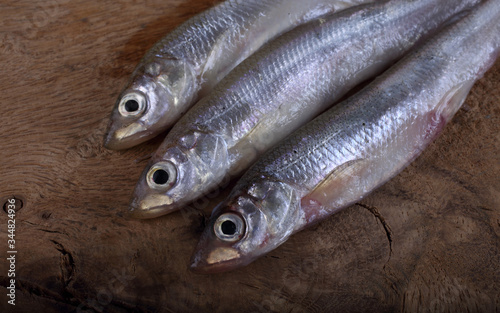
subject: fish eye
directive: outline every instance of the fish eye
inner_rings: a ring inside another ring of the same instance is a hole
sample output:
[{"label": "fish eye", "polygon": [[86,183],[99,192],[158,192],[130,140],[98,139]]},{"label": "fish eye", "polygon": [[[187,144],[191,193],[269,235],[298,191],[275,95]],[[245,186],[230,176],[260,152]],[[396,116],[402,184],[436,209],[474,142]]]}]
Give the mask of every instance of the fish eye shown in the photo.
[{"label": "fish eye", "polygon": [[134,116],[140,114],[145,111],[146,107],[146,99],[143,95],[136,92],[131,92],[122,97],[118,107],[119,111],[122,116]]},{"label": "fish eye", "polygon": [[228,242],[233,242],[238,240],[242,238],[245,232],[245,223],[243,219],[240,215],[233,213],[224,213],[217,218],[214,225],[214,231],[216,236],[221,240]]},{"label": "fish eye", "polygon": [[147,182],[149,186],[154,189],[158,189],[163,190],[171,188],[177,180],[177,170],[174,164],[170,162],[158,162],[152,166],[149,170],[147,174]]}]

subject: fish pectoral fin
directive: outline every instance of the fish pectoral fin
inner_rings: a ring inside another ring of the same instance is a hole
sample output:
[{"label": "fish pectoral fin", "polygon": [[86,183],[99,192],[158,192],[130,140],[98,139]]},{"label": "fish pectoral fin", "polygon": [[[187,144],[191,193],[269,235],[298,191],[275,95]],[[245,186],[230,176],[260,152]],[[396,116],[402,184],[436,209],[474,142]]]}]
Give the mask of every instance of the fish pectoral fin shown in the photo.
[{"label": "fish pectoral fin", "polygon": [[474,84],[474,80],[467,80],[455,86],[445,94],[445,95],[439,102],[436,108],[436,115],[443,117],[445,121],[449,121],[462,105],[466,98],[470,90]]},{"label": "fish pectoral fin", "polygon": [[357,159],[346,162],[337,167],[319,184],[311,192],[301,199],[301,207],[305,214],[308,221],[310,221],[332,213],[336,210],[341,209],[339,203],[350,203],[359,200],[360,189],[363,189],[363,178],[369,169],[370,162],[366,159]]},{"label": "fish pectoral fin", "polygon": [[[162,58],[162,67],[159,73],[156,74],[158,82],[165,87],[165,90],[170,94],[172,103],[175,107],[181,103],[190,103],[192,99],[193,88],[196,88],[196,79],[192,65],[185,61],[171,58]],[[151,70],[151,72],[155,72],[155,70]]]},{"label": "fish pectoral fin", "polygon": [[426,144],[418,143],[415,148],[416,154],[417,155],[421,153],[423,147],[427,146],[428,143],[436,139],[438,135],[442,132],[447,123],[459,109],[465,100],[475,81],[468,80],[457,85],[450,89],[441,99],[434,108],[433,110],[428,112],[416,121],[420,127],[414,135],[416,139],[419,135]]},{"label": "fish pectoral fin", "polygon": [[[201,97],[205,96],[212,89],[214,85],[222,79],[233,68],[221,67],[220,58],[236,58],[239,56],[233,55],[228,55],[231,51],[227,48],[229,43],[233,43],[231,36],[234,36],[232,30],[227,30],[218,37],[211,50],[208,56],[201,72],[201,77],[203,82],[204,82],[202,90],[200,92]],[[208,84],[209,82],[213,82],[209,85]]]}]

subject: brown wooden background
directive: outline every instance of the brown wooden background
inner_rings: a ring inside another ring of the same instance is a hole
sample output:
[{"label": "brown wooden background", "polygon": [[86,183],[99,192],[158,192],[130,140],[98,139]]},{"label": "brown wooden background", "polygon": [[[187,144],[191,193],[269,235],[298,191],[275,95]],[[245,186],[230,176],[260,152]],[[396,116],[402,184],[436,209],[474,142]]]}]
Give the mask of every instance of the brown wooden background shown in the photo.
[{"label": "brown wooden background", "polygon": [[112,152],[102,148],[102,139],[112,106],[134,67],[146,50],[164,34],[189,17],[213,5],[215,1],[147,0],[88,1],[50,0],[44,2],[3,0],[0,4],[0,111],[0,206],[13,194],[24,202],[16,217],[17,295],[15,310],[7,304],[6,215],[0,210],[0,311],[39,312],[77,311],[98,312],[154,311],[177,312],[500,312],[500,61],[475,86],[465,104],[441,136],[407,169],[362,202],[293,237],[279,248],[245,268],[233,272],[214,275],[193,274],[186,269],[202,228],[203,214],[207,215],[217,199],[198,204],[201,213],[194,210],[145,221],[127,220],[121,214],[126,207],[137,178],[160,139],[123,152]]}]

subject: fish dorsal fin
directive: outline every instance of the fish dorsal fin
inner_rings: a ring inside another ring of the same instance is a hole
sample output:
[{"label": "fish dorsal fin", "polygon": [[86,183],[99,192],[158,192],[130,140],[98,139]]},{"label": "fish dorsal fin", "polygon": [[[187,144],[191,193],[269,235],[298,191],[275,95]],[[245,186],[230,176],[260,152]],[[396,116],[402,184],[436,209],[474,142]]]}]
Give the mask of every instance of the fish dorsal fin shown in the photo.
[{"label": "fish dorsal fin", "polygon": [[354,159],[346,162],[337,167],[307,195],[301,199],[301,206],[306,216],[307,222],[311,222],[322,217],[332,213],[337,210],[343,208],[340,204],[352,203],[360,199],[360,195],[363,188],[363,178],[369,169],[370,162],[366,159]]}]

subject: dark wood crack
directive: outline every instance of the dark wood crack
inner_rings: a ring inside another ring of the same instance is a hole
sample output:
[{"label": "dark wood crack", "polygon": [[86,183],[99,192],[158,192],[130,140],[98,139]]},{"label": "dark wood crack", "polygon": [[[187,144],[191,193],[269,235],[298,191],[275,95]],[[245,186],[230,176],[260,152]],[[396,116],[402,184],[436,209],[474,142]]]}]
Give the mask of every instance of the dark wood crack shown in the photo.
[{"label": "dark wood crack", "polygon": [[62,282],[64,287],[67,287],[74,278],[75,270],[75,264],[74,259],[71,253],[60,243],[54,240],[50,241],[55,244],[56,248],[61,254],[61,261],[60,265]]},{"label": "dark wood crack", "polygon": [[381,223],[385,231],[389,244],[390,251],[389,252],[389,260],[392,255],[392,231],[389,225],[385,220],[376,207],[375,207],[360,203],[356,203],[356,205],[366,209],[374,215]]}]

